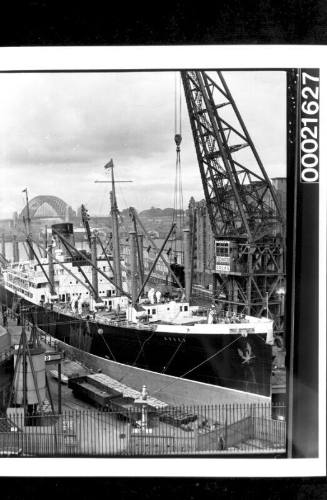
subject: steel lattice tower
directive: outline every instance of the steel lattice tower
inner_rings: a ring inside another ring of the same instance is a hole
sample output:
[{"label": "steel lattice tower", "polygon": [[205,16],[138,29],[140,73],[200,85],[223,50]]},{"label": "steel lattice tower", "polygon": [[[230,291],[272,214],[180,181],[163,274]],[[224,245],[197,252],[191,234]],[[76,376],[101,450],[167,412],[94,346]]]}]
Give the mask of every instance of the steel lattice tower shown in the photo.
[{"label": "steel lattice tower", "polygon": [[213,284],[215,297],[225,310],[260,316],[264,311],[275,320],[275,331],[283,331],[282,297],[276,293],[285,286],[285,249],[284,220],[276,193],[269,179],[255,147],[221,71],[182,71],[182,78],[191,125],[211,227],[216,241],[215,264]]}]

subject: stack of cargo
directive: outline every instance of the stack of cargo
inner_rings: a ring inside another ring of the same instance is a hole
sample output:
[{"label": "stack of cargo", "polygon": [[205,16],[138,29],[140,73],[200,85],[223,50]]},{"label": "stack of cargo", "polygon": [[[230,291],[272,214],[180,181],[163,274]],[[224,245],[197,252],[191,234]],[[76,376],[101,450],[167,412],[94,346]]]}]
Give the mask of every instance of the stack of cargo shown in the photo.
[{"label": "stack of cargo", "polygon": [[[68,382],[68,387],[72,389],[74,395],[82,399],[86,399],[99,408],[114,411],[127,418],[131,416],[136,410],[135,400],[142,398],[141,392],[127,386],[105,374],[98,373],[98,374],[87,375],[80,377],[71,378]],[[167,408],[168,404],[150,396],[147,396],[147,406],[155,410]]]},{"label": "stack of cargo", "polygon": [[[87,377],[104,385],[108,392],[115,392],[115,391],[124,397],[128,398],[132,398],[133,400],[141,398],[141,392],[131,388],[107,375],[101,373],[99,374],[94,374]],[[168,404],[148,395],[147,398],[147,405],[153,408],[160,409],[168,407]]]},{"label": "stack of cargo", "polygon": [[181,409],[177,408],[179,409],[175,409],[172,411],[165,411],[160,414],[159,420],[166,423],[179,427],[184,425],[184,426],[197,420],[198,416],[193,413],[190,413],[189,411]]}]

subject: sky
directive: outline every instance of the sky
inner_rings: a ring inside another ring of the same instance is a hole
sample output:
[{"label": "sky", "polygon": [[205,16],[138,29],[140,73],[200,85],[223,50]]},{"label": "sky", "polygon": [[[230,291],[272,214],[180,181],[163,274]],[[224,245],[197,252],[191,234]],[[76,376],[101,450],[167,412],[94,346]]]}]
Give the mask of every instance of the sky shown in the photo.
[{"label": "sky", "polygon": [[[0,191],[0,219],[11,217],[14,211],[20,212],[24,206],[24,190],[27,186],[30,199],[38,195],[52,195],[60,197],[76,210],[83,202],[91,215],[105,215],[109,210],[109,184],[95,184],[95,180],[110,180],[103,166],[113,157],[116,180],[133,180],[133,183],[117,184],[117,197],[120,210],[132,205],[139,211],[153,206],[162,208],[173,207],[176,153],[174,138],[175,130],[175,87],[179,88],[179,74],[172,72],[136,72],[126,73],[0,73],[0,169],[2,176]],[[286,176],[286,95],[285,72],[231,72],[225,71],[224,75],[269,176]],[[182,130],[181,161],[184,209],[192,195],[197,201],[204,197],[184,95],[182,93]]]}]

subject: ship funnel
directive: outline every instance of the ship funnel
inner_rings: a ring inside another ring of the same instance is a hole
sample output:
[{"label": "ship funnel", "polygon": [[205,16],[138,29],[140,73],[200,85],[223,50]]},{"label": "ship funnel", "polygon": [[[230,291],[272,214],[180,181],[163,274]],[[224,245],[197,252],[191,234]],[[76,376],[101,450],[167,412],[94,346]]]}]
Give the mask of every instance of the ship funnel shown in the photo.
[{"label": "ship funnel", "polygon": [[55,231],[61,235],[66,240],[72,245],[75,246],[75,240],[74,236],[73,225],[72,223],[66,223],[68,222],[64,223],[60,223],[52,225],[52,236],[56,244],[56,248],[61,248],[65,254],[69,257],[70,255],[65,246],[58,236],[55,232]]}]

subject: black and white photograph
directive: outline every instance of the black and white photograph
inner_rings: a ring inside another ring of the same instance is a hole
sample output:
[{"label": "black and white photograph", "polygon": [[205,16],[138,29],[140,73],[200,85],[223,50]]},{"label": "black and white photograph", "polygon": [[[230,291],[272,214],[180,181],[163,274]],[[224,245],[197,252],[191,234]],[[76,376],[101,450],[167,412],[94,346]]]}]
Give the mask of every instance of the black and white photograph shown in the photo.
[{"label": "black and white photograph", "polygon": [[319,376],[325,362],[325,341],[319,337],[319,269],[320,132],[321,67],[317,66],[261,63],[222,65],[217,57],[203,67],[197,55],[193,64],[125,66],[84,67],[18,67],[0,72],[0,152],[2,180],[0,191],[0,295],[1,307],[0,348],[0,460],[28,458],[54,458],[61,468],[67,458],[100,459],[120,459],[117,467],[124,468],[124,459],[132,459],[138,468],[164,459],[172,471],[179,458],[191,464],[212,463],[226,471],[233,458],[283,465],[295,458],[324,459],[324,445],[320,444],[324,424],[319,418],[324,402],[318,393],[325,381]]}]

